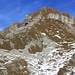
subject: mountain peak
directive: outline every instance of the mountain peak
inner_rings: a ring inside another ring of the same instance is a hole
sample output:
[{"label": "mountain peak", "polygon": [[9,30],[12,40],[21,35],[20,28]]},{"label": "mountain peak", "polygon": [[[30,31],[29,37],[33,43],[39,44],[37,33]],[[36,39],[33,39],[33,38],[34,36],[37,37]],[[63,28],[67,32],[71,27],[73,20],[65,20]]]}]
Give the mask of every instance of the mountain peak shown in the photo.
[{"label": "mountain peak", "polygon": [[[61,12],[50,7],[46,6],[47,7],[44,7],[40,9],[33,13],[27,15],[23,22],[29,21],[30,23],[34,17],[39,15],[40,14],[46,18],[48,14],[51,14],[52,18],[54,16],[56,15],[60,17],[59,18],[60,20],[63,16],[65,20],[66,17],[66,20],[71,19],[75,19],[67,13],[63,12]],[[54,17],[54,18],[55,18],[56,17]]]},{"label": "mountain peak", "polygon": [[0,75],[35,75],[64,75],[75,75],[75,68],[73,68],[75,63],[75,28],[75,19],[68,14],[67,13],[63,13],[59,11],[52,9],[54,8],[47,7],[45,7],[33,13],[27,15],[23,22],[16,23],[18,22],[13,23],[6,28],[2,31],[0,33]]},{"label": "mountain peak", "polygon": [[47,11],[51,11],[49,12],[62,15],[69,17],[70,17],[72,16],[65,12],[60,12],[60,11],[55,9],[48,6],[44,6],[46,7],[41,8]]},{"label": "mountain peak", "polygon": [[68,16],[66,17],[71,18],[73,17],[68,14],[69,13],[63,12],[61,12],[52,8],[48,6],[47,6],[45,7],[44,7],[40,9],[33,13],[26,15],[29,16],[27,15],[32,16],[36,16],[38,14],[46,14],[44,16],[47,14],[51,13],[56,14],[63,15],[64,16]]},{"label": "mountain peak", "polygon": [[[6,28],[0,33],[3,38],[5,38],[4,40],[6,41],[3,43],[8,44],[9,48],[10,51],[11,49],[14,48],[18,49],[23,48],[30,42],[30,45],[31,44],[32,44],[31,42],[35,42],[33,41],[36,40],[38,41],[38,39],[41,39],[39,43],[41,43],[42,39],[43,39],[42,37],[42,33],[46,34],[45,36],[57,42],[60,40],[61,41],[60,39],[63,39],[69,37],[75,36],[75,23],[74,18],[65,13],[63,13],[59,11],[54,9],[47,6],[47,7],[42,8],[39,10],[33,13],[27,15],[23,22],[18,23],[14,23],[9,26]],[[35,48],[33,49],[31,48],[29,51],[32,53],[36,53],[37,50],[34,46],[31,46]],[[40,48],[38,45],[40,44],[35,43],[37,48],[39,48],[39,51],[42,51],[42,43]],[[0,47],[3,48],[4,44],[2,46],[2,43]],[[5,49],[8,49],[6,46],[5,44]],[[11,46],[11,42],[13,45],[13,47],[12,47]],[[60,37],[59,34],[56,33],[60,33]],[[20,43],[23,45],[18,44]],[[35,49],[36,49],[35,52],[34,49]],[[9,41],[6,40],[8,39]],[[31,39],[35,39],[33,40]]]},{"label": "mountain peak", "polygon": [[48,11],[52,13],[58,13],[60,12],[48,6],[46,6],[41,9],[44,9],[46,11]]}]

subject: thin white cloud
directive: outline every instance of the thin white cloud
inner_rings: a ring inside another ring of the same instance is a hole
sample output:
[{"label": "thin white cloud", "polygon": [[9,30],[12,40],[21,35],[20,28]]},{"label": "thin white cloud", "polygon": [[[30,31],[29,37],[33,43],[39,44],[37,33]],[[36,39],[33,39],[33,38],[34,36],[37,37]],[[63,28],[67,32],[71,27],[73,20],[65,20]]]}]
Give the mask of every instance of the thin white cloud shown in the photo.
[{"label": "thin white cloud", "polygon": [[60,8],[58,4],[57,8],[62,9],[66,8],[67,7],[72,5],[73,3],[74,2],[69,2],[63,5],[63,2],[60,6]]},{"label": "thin white cloud", "polygon": [[0,31],[4,30],[0,28]]},{"label": "thin white cloud", "polygon": [[6,15],[0,14],[0,19],[7,20],[9,20],[8,17],[4,16]]}]

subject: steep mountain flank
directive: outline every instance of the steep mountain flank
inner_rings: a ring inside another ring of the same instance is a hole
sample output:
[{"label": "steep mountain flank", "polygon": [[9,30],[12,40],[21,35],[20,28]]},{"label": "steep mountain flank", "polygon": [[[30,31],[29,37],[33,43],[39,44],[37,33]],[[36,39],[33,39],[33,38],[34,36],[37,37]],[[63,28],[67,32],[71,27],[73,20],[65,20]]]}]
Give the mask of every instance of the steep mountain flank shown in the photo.
[{"label": "steep mountain flank", "polygon": [[33,13],[27,15],[25,19],[21,22],[18,23],[16,22],[10,25],[6,28],[0,32],[0,75],[75,75],[75,18],[66,13],[60,12],[49,7],[45,7]]},{"label": "steep mountain flank", "polygon": [[44,45],[43,43],[44,39],[43,41],[43,36],[44,36],[49,39],[50,39],[59,44],[64,42],[65,41],[70,42],[71,40],[72,42],[75,36],[75,27],[74,29],[75,23],[74,18],[69,15],[70,14],[60,12],[51,8],[47,7],[45,7],[31,14],[28,14],[26,18],[25,18],[23,22],[18,23],[14,23],[9,26],[6,28],[0,33],[3,38],[4,36],[4,42],[0,44],[0,48],[9,50],[14,49],[24,49],[26,46],[28,50],[30,53],[35,53],[43,50],[43,48],[44,48],[48,45]]}]

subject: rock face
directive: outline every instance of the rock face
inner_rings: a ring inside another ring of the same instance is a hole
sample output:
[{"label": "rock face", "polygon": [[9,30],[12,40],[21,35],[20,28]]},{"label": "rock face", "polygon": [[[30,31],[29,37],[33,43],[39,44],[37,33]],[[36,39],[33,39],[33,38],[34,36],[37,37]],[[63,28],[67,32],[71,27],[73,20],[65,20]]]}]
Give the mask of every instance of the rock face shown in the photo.
[{"label": "rock face", "polygon": [[28,14],[25,19],[21,22],[20,23],[16,23],[16,22],[10,25],[2,31],[0,33],[0,67],[0,74],[3,75],[75,75],[75,64],[74,66],[75,60],[75,25],[75,19],[71,16],[69,14],[60,12],[49,7],[45,7],[31,14]]},{"label": "rock face", "polygon": [[[67,40],[69,41],[74,39],[75,35],[75,28],[72,26],[75,26],[75,22],[73,16],[72,18],[69,14],[65,13],[62,13],[58,11],[48,7],[45,7],[31,14],[28,14],[24,21],[20,23],[14,23],[9,26],[1,32],[0,33],[0,34],[4,39],[1,40],[0,48],[9,50],[14,49],[24,49],[28,44],[29,46],[28,51],[32,53],[36,53],[38,51],[37,48],[39,48],[39,52],[40,50],[41,52],[44,47],[43,41],[42,38],[43,40],[42,34],[43,36],[42,32],[43,33],[47,34],[45,36],[49,38],[58,43],[58,42],[67,41]],[[39,45],[40,43],[40,47]]]}]

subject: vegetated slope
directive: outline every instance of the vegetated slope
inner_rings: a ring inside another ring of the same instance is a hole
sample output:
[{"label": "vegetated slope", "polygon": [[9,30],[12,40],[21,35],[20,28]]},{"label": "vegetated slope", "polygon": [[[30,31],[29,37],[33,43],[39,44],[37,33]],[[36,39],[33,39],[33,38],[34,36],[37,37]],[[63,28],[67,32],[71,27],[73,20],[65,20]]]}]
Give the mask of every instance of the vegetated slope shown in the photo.
[{"label": "vegetated slope", "polygon": [[[0,74],[2,74],[9,75],[10,73],[14,75],[33,75],[69,75],[74,75],[75,73],[75,54],[75,19],[71,16],[69,14],[60,12],[49,7],[45,7],[31,14],[28,14],[26,18],[22,21],[24,22],[16,23],[16,22],[12,24],[6,28],[2,31],[0,33],[0,59],[0,66],[1,66],[0,70]],[[10,68],[10,64],[13,67],[11,68]],[[12,71],[10,70],[9,69],[12,69]],[[3,50],[6,49],[8,50]],[[18,63],[18,67],[17,65]],[[15,68],[15,72],[14,70]],[[20,62],[21,61],[23,62]]]}]

